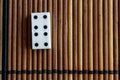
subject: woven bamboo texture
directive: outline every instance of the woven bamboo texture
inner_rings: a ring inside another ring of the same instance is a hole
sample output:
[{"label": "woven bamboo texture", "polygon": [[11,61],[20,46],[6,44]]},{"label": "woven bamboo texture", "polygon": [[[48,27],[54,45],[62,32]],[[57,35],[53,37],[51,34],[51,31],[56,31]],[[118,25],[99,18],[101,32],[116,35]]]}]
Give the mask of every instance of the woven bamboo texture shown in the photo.
[{"label": "woven bamboo texture", "polygon": [[[119,57],[120,37],[119,39],[120,33],[119,23],[120,19],[120,9],[119,11],[120,5],[120,1],[118,0],[8,0],[8,46],[7,69],[8,71],[7,76],[7,80],[119,80],[119,66],[120,62]],[[31,47],[31,13],[34,12],[50,12],[51,16],[51,26],[52,48],[48,50],[32,50]],[[1,27],[1,19],[0,21],[0,29]],[[1,13],[1,9],[0,7],[0,11]],[[0,55],[1,57],[1,53],[0,51]],[[1,70],[1,65],[0,68]]]}]

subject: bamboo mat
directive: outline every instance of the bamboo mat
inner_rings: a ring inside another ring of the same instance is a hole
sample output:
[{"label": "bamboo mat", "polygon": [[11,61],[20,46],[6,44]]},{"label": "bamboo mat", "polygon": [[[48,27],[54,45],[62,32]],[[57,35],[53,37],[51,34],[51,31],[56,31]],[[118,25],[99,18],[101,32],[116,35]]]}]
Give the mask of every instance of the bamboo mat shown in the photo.
[{"label": "bamboo mat", "polygon": [[[8,0],[8,43],[7,66],[7,80],[119,80],[119,48],[120,46],[119,41],[120,31],[119,33],[120,27],[119,29],[120,10],[118,10],[120,6],[119,7],[120,1],[118,0]],[[50,12],[51,18],[51,25],[52,49],[46,50],[32,50],[31,47],[31,13],[34,12]],[[0,22],[0,25],[2,25],[2,22]],[[0,12],[2,11],[0,8]]]},{"label": "bamboo mat", "polygon": [[[1,0],[0,1],[0,71],[2,71],[2,18],[3,10],[2,12],[3,8],[2,10],[3,6],[3,3],[2,5],[3,1]],[[0,74],[0,80],[2,80],[2,74]]]}]

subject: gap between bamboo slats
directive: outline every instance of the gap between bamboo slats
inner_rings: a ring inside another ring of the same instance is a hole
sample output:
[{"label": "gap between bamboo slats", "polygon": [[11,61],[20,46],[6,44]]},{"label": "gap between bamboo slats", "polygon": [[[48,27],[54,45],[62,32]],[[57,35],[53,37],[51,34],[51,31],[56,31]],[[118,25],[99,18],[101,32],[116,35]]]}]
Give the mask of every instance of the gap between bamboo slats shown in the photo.
[{"label": "gap between bamboo slats", "polygon": [[[78,68],[78,66],[77,63],[78,65],[77,60],[77,55],[78,57],[77,53],[78,55],[77,48],[77,0],[74,0],[73,3],[73,54],[74,52],[73,57],[73,70],[77,70]],[[73,80],[77,80],[78,76],[76,73],[74,74],[73,75]]]},{"label": "gap between bamboo slats", "polygon": [[[2,71],[2,18],[3,20],[2,16],[3,18],[2,14],[3,10],[2,12],[3,8],[2,10],[3,6],[3,0],[0,0],[0,71]],[[2,74],[0,74],[0,80],[2,80]]]},{"label": "gap between bamboo slats", "polygon": [[[94,41],[93,45],[93,49],[94,53],[93,51],[94,55],[93,57],[94,63],[93,61],[94,65],[93,67],[95,68],[93,69],[97,71],[98,69],[98,7],[97,6],[98,0],[93,0],[93,43]],[[94,80],[98,80],[98,74],[94,74]]]},{"label": "gap between bamboo slats", "polygon": [[[58,6],[58,9],[57,7],[58,15],[57,13],[58,17],[58,21],[57,19],[58,24],[58,28],[57,29],[58,33],[57,37],[58,35],[57,39],[58,43],[57,42],[58,46],[57,49],[58,47],[57,52],[58,56],[57,54],[58,58],[57,57],[58,61],[58,63],[57,67],[58,65],[58,70],[61,70],[59,71],[63,70],[63,47],[62,49],[63,45],[62,42],[63,44],[63,1],[62,0],[58,0],[58,4],[57,2]],[[63,74],[58,74],[58,80],[63,80]]]},{"label": "gap between bamboo slats", "polygon": [[[93,8],[92,10],[93,6],[93,0],[88,0],[88,66],[89,64],[88,69],[89,71],[93,71]],[[89,74],[89,80],[93,80],[93,74]]]},{"label": "gap between bamboo slats", "polygon": [[[23,17],[22,15],[23,20],[22,31],[22,70],[26,70],[27,68],[27,33],[26,35],[27,31],[27,17],[28,15],[27,10],[28,6],[26,5],[28,5],[27,0],[23,0]],[[25,72],[23,75],[22,73],[22,78],[20,79],[25,80],[27,79],[27,76]]]},{"label": "gap between bamboo slats", "polygon": [[[103,12],[103,35],[104,33],[103,38],[103,52],[104,56],[103,54],[104,58],[104,70],[108,71],[108,0],[103,0],[103,8],[104,6],[103,10],[104,14]],[[108,80],[108,74],[105,74],[104,77],[105,80]]]},{"label": "gap between bamboo slats", "polygon": [[[110,71],[111,71],[115,70],[113,68],[113,0],[108,0],[108,66],[110,67],[108,67]],[[109,74],[109,78],[107,79],[112,80],[114,79],[114,78],[113,74]]]},{"label": "gap between bamboo slats", "polygon": [[[88,0],[84,0],[83,3],[83,70],[88,70],[88,4],[87,6]],[[83,78],[84,80],[88,80],[88,74],[84,74]]]},{"label": "gap between bamboo slats", "polygon": [[[98,52],[99,50],[98,57],[99,55],[98,59],[99,57],[98,64],[99,62],[98,67],[99,65],[98,69],[99,67],[99,71],[103,71],[103,10],[102,12],[103,6],[102,8],[103,5],[102,4],[103,0],[98,0]],[[103,74],[99,74],[99,80],[103,80]]]},{"label": "gap between bamboo slats", "polygon": [[[38,50],[38,56],[37,54],[38,58],[37,56],[38,63],[37,61],[38,67],[37,68],[38,70],[42,70],[42,58],[43,60],[42,55],[42,50]],[[42,8],[43,3],[42,5],[43,0],[38,0],[38,12],[42,12],[42,11],[43,6]],[[37,78],[38,80],[42,80],[42,74],[40,74],[36,75],[39,76]]]},{"label": "gap between bamboo slats", "polygon": [[[62,49],[63,47],[63,70],[68,70],[68,15],[67,17],[68,13],[68,10],[67,12],[68,6],[68,0],[63,0],[63,35],[62,33],[63,39],[63,44],[62,42],[63,46]],[[68,74],[63,74],[63,80],[68,80]]]},{"label": "gap between bamboo slats", "polygon": [[[31,36],[29,35],[33,35],[31,33],[31,15],[32,11],[33,7],[32,9],[33,5],[33,1],[31,0],[29,0],[28,3],[28,18],[26,19],[28,19],[27,23],[28,23],[27,31],[26,35],[27,33],[27,70],[32,70],[32,60],[33,62],[32,57],[32,52],[31,47],[32,49],[31,43],[32,39],[31,41]],[[32,74],[27,74],[27,80],[32,80]]]},{"label": "gap between bamboo slats", "polygon": [[[47,70],[52,70],[52,50],[49,49],[47,55],[47,59],[48,57],[47,61],[48,65],[47,63]],[[49,13],[50,11],[51,24],[51,28],[50,26],[51,30],[51,45],[53,43],[52,40],[53,39],[52,36],[52,27],[53,29],[52,24],[52,0],[48,0],[48,5],[47,8]],[[52,74],[48,74],[47,76],[47,80],[52,80]],[[52,48],[52,45],[51,46]]]},{"label": "gap between bamboo slats", "polygon": [[[18,0],[18,4],[17,2],[18,6],[16,6],[18,11],[16,12],[18,12],[17,15],[18,19],[17,20],[17,28],[18,26],[17,31],[17,38],[16,36],[17,40],[17,44],[16,42],[17,46],[17,57],[16,55],[17,59],[17,69],[15,70],[21,71],[21,58],[22,54],[21,56],[22,52],[22,0]],[[15,79],[20,80],[21,80],[21,74],[17,74],[17,78]]]},{"label": "gap between bamboo slats", "polygon": [[[9,6],[8,17],[8,61],[7,70],[11,70],[11,57],[12,51],[11,53],[12,49],[11,51],[12,47],[12,0],[7,1],[9,2]],[[9,80],[11,80],[11,74],[9,74],[7,75],[8,79]]]},{"label": "gap between bamboo slats", "polygon": [[[53,21],[52,19],[53,24],[52,22],[53,26],[52,31],[53,29],[52,38],[53,36],[52,42],[53,40],[52,46],[53,44],[52,49],[52,53],[53,61],[52,59],[53,62],[52,67],[53,65],[53,70],[57,70],[57,26],[58,28],[57,23],[57,19],[58,21],[57,16],[58,16],[57,13],[58,13],[57,10],[58,9],[57,6],[57,0],[53,0],[53,8],[52,6],[53,11],[52,14],[53,12]],[[58,79],[57,74],[58,73],[53,73],[52,78],[53,76],[53,80],[57,80]]]},{"label": "gap between bamboo slats", "polygon": [[[83,11],[82,3],[83,1],[82,0],[78,0],[78,5],[77,3],[78,9],[78,36],[77,34],[78,38],[78,60],[77,58],[78,62],[78,70],[81,71],[83,70],[83,57],[82,59],[83,55],[83,46],[82,48],[83,42],[83,37],[82,39],[83,35],[82,37],[83,33],[83,30],[82,32],[83,26],[83,22],[82,24],[83,21],[82,20],[83,16],[82,18],[83,13],[82,9]],[[82,74],[78,74],[78,80],[83,80],[83,75]]]},{"label": "gap between bamboo slats", "polygon": [[[68,70],[73,70],[73,41],[72,43],[73,35],[73,30],[72,32],[73,26],[73,21],[72,16],[73,18],[73,11],[72,13],[73,8],[72,10],[73,3],[72,5],[73,1],[72,0],[68,0]],[[68,80],[73,80],[73,75],[71,74],[68,75]]]},{"label": "gap between bamboo slats", "polygon": [[[113,46],[114,50],[113,48],[114,58],[114,70],[118,71],[119,69],[119,64],[118,66],[119,62],[118,59],[119,61],[118,47],[118,0],[113,0],[113,35],[114,33],[113,37],[114,35],[113,39],[114,43],[113,42],[114,45]],[[119,74],[115,74],[114,76],[114,80],[119,80]]]},{"label": "gap between bamboo slats", "polygon": [[[17,69],[16,66],[16,61],[17,51],[17,47],[16,49],[17,45],[17,1],[15,0],[13,0],[13,6],[12,4],[13,8],[13,12],[12,19],[13,17],[12,24],[12,31],[13,29],[12,34],[12,55],[11,53],[12,57],[11,59],[12,61],[12,62],[11,65],[12,63],[11,67],[12,69],[10,70],[16,70]],[[12,80],[16,80],[17,78],[16,79],[16,74],[12,74],[11,77],[12,75]]]},{"label": "gap between bamboo slats", "polygon": [[[32,65],[32,70],[37,70],[37,50],[32,50],[32,57],[33,55],[32,60],[33,60]],[[37,12],[37,6],[38,0],[33,0],[33,11],[31,12]],[[37,80],[37,74],[35,72],[33,75],[32,73],[32,78],[33,80]]]}]

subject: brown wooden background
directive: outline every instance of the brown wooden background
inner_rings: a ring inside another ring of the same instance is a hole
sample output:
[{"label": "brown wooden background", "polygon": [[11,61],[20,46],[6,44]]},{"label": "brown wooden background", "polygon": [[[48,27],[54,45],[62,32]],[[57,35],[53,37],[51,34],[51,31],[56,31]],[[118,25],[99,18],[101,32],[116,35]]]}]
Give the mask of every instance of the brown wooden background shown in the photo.
[{"label": "brown wooden background", "polygon": [[[120,22],[118,22],[120,19],[120,10],[118,10],[120,7],[120,1],[118,0],[7,0],[9,1],[8,26],[8,72],[12,71],[15,73],[11,74],[9,72],[7,78],[9,80],[119,80],[119,75],[118,73],[120,61],[119,60],[119,41],[120,31],[119,33],[120,28],[118,27]],[[50,12],[51,14],[51,22],[52,44],[52,49],[48,50],[32,50],[31,47],[31,21],[30,17],[32,12]],[[0,0],[0,16],[2,16],[2,0]],[[0,20],[0,29],[2,25],[2,17]],[[38,73],[35,71],[43,71],[43,73]],[[1,55],[0,53],[0,65],[1,65]],[[1,28],[0,30],[0,34],[1,34],[2,30]],[[0,51],[2,51],[2,47],[1,47]],[[0,37],[0,41],[1,41],[1,35]],[[53,73],[52,73],[49,71],[53,71]],[[101,72],[106,72],[107,73],[103,73]],[[0,66],[0,70],[1,70],[1,66]],[[18,73],[16,72],[14,71],[18,71]],[[29,72],[32,71],[32,73]],[[28,71],[29,73],[26,72]],[[97,73],[92,73],[95,72]]]}]

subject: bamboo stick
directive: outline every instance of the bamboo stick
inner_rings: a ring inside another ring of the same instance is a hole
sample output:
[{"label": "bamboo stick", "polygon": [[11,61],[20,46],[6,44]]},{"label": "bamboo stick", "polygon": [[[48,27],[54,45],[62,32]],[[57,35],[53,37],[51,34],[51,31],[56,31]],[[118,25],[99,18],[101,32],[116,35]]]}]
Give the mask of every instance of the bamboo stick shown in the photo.
[{"label": "bamboo stick", "polygon": [[[99,70],[102,71],[103,71],[103,16],[102,7],[102,3],[103,1],[102,0],[98,0],[98,32],[99,30],[98,35],[98,40],[99,38],[98,42],[99,40],[98,44],[99,48],[98,46],[99,50],[98,48],[99,54],[98,53],[99,56]],[[99,74],[99,80],[103,80],[103,74]]]},{"label": "bamboo stick", "polygon": [[[43,50],[43,70],[47,70],[47,50]],[[43,12],[47,12],[47,0],[43,0]],[[45,74],[47,73],[43,74],[43,80],[47,80],[47,74]]]},{"label": "bamboo stick", "polygon": [[[102,0],[104,1],[103,4],[104,2],[103,7],[103,13],[104,11],[103,16],[103,52],[104,56],[103,54],[104,58],[104,70],[108,71],[108,0]],[[104,77],[105,80],[108,80],[108,74],[105,74]]]},{"label": "bamboo stick", "polygon": [[[114,70],[118,71],[119,69],[118,65],[119,67],[118,63],[119,65],[119,61],[118,57],[119,59],[118,48],[118,0],[113,0],[113,6],[114,4],[113,9],[114,9],[113,13],[114,11],[113,16],[113,24],[114,28],[113,26],[114,33],[113,31],[114,36],[113,34],[114,38],[113,37],[114,40],[114,53],[113,51],[114,55]],[[115,74],[114,76],[114,80],[119,80],[119,74]]]},{"label": "bamboo stick", "polygon": [[[38,70],[42,71],[42,50],[38,50],[38,55],[37,53],[38,57],[37,60],[38,58]],[[42,1],[44,0],[38,0],[38,12],[42,12],[42,7],[43,9],[42,5]],[[39,76],[37,78],[38,80],[42,80],[42,74],[40,74],[36,75]]]},{"label": "bamboo stick", "polygon": [[[27,34],[27,40],[28,38],[27,43],[28,46],[27,47],[27,70],[31,71],[32,69],[32,56],[31,43],[31,35],[30,37],[31,33],[31,19],[32,5],[32,0],[29,0],[28,3],[28,24],[27,31],[28,29]],[[32,80],[32,74],[27,74],[27,80]]]},{"label": "bamboo stick", "polygon": [[[26,35],[27,31],[27,27],[26,29],[27,23],[27,3],[28,5],[27,0],[23,0],[23,23],[22,27],[23,25],[22,32],[23,30],[22,35],[22,50],[23,48],[22,53],[22,70],[26,70],[27,68],[27,33]],[[27,78],[27,76],[25,72],[23,75],[22,73],[22,80],[26,80]]]},{"label": "bamboo stick", "polygon": [[[53,70],[57,70],[57,0],[53,0],[53,36],[52,34],[53,38],[53,45],[52,43],[53,47],[52,46],[53,52],[52,50],[53,54],[53,56],[52,54],[53,58]],[[55,72],[53,75],[53,80],[57,80],[57,74]]]},{"label": "bamboo stick", "polygon": [[[93,61],[94,65],[95,66],[93,66],[95,71],[99,70],[98,69],[98,7],[97,6],[98,0],[93,0],[93,28],[94,26],[93,31],[93,43],[94,41],[93,46],[94,55],[93,59],[94,63]],[[98,74],[94,74],[94,80],[98,80]]]},{"label": "bamboo stick", "polygon": [[[68,42],[67,44],[68,40],[68,21],[67,23],[68,19],[68,15],[67,17],[68,13],[67,9],[68,7],[68,0],[63,0],[63,36],[62,34],[63,38],[63,70],[68,70]],[[63,74],[63,80],[68,80],[68,74]]]},{"label": "bamboo stick", "polygon": [[[32,70],[36,71],[37,69],[37,50],[32,50],[33,58],[32,56],[33,61],[32,64],[33,66],[32,67],[33,69]],[[33,12],[37,12],[37,4],[38,0],[34,0],[33,3]],[[32,78],[33,80],[37,80],[37,74],[35,72],[32,76]]]},{"label": "bamboo stick", "polygon": [[[78,0],[78,70],[81,71],[83,70],[83,57],[82,59],[83,53],[83,46],[82,48],[83,42],[83,35],[82,37],[83,34],[82,33],[84,32],[82,31],[83,27],[82,28],[83,24],[82,21],[83,23],[82,18],[83,13],[82,9],[83,11],[82,3],[83,1],[82,0]],[[78,75],[78,80],[83,80],[83,75],[81,74]]]},{"label": "bamboo stick", "polygon": [[[84,0],[83,3],[83,55],[84,53],[83,58],[83,70],[88,70],[88,15],[87,17],[88,13],[88,5],[87,7],[88,0]],[[84,74],[84,75],[83,79],[86,80],[88,80],[88,74]]]},{"label": "bamboo stick", "polygon": [[[88,41],[89,39],[88,44],[88,57],[89,55],[88,60],[89,58],[88,62],[89,66],[88,67],[89,71],[93,71],[93,14],[92,16],[93,12],[93,9],[92,11],[93,5],[92,7],[93,3],[93,0],[89,0],[88,3],[88,25],[89,23],[88,28]],[[89,80],[93,80],[93,74],[89,74]]]},{"label": "bamboo stick", "polygon": [[[13,16],[12,29],[13,29],[12,34],[12,66],[11,64],[12,68],[11,66],[12,70],[16,70],[17,69],[16,66],[16,54],[17,56],[16,52],[17,54],[16,48],[17,50],[16,46],[17,48],[16,42],[17,44],[17,37],[16,39],[17,35],[17,1],[15,0],[13,0],[13,14],[12,18]],[[12,80],[16,80],[16,74],[12,74],[11,77],[12,75]]]},{"label": "bamboo stick", "polygon": [[[11,56],[12,52],[11,54],[12,44],[12,0],[9,0],[9,12],[7,13],[9,13],[8,17],[9,15],[8,20],[8,69],[10,72],[11,68]],[[11,80],[11,74],[8,74],[7,78],[8,76],[8,80]]]},{"label": "bamboo stick", "polygon": [[[73,15],[72,8],[73,4],[72,6],[73,1],[72,0],[68,0],[68,70],[72,70],[73,68],[73,57],[72,59],[73,55],[73,45],[72,41],[73,37],[72,38],[73,33],[72,35],[73,30],[72,32],[73,26],[73,21],[72,23],[73,19],[72,20]],[[73,80],[73,75],[71,74],[68,75],[68,80]]]},{"label": "bamboo stick", "polygon": [[[51,24],[51,44],[53,44],[52,39],[53,39],[52,34],[52,0],[48,0],[48,4],[47,9],[48,7],[48,12],[50,12]],[[47,54],[48,60],[47,58],[48,65],[47,69],[50,70],[52,70],[52,50],[49,49]],[[48,74],[47,77],[48,80],[52,80],[52,74]],[[52,48],[52,45],[51,46]]]},{"label": "bamboo stick", "polygon": [[[20,71],[21,71],[21,65],[22,67],[21,62],[21,58],[22,54],[21,56],[22,52],[22,0],[18,0],[18,16],[17,14],[18,18],[18,23],[17,36],[17,40],[18,38],[17,43],[17,57],[16,55],[17,59],[17,70]],[[21,74],[17,74],[17,80],[21,80]],[[17,7],[17,6],[16,5],[16,7]]]},{"label": "bamboo stick", "polygon": [[[108,57],[109,65],[108,63],[109,67],[109,70],[112,71],[113,71],[113,0],[108,0],[108,40],[109,38],[108,43]],[[109,74],[109,78],[107,79],[112,80],[113,80],[113,74]]]},{"label": "bamboo stick", "polygon": [[[73,54],[74,52],[73,57],[73,70],[77,70],[78,69],[77,62],[77,0],[74,0],[73,3]],[[77,76],[79,76],[75,73],[73,76],[73,80],[77,80]]]},{"label": "bamboo stick", "polygon": [[[58,70],[62,71],[63,69],[63,65],[62,67],[63,61],[63,48],[62,50],[63,44],[62,45],[63,41],[63,36],[62,38],[63,34],[63,1],[62,0],[58,0],[58,10],[57,8],[58,12],[58,29],[57,27],[58,31],[58,39],[57,37],[58,43],[58,51],[57,49],[58,53],[58,64],[59,62],[58,66]],[[63,80],[63,75],[62,74],[58,74],[58,80]],[[65,35],[65,34],[64,33],[64,35]]]},{"label": "bamboo stick", "polygon": [[[3,6],[2,8],[3,4],[3,2],[4,1],[0,0],[0,18],[1,16],[0,21],[0,71],[2,71],[2,12],[3,8],[2,10]],[[2,74],[0,74],[0,80],[2,80]]]}]

